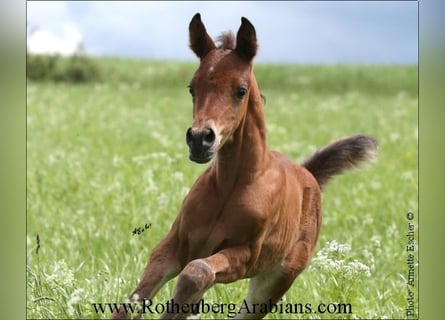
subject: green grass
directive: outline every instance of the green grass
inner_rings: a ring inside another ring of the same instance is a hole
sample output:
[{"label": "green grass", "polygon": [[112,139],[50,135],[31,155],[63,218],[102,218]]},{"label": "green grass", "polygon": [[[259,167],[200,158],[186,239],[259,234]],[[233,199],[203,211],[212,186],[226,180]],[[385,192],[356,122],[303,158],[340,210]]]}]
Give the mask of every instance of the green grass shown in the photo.
[{"label": "green grass", "polygon": [[[191,101],[186,87],[197,64],[105,59],[96,61],[108,74],[107,80],[100,83],[72,85],[48,82],[28,82],[27,145],[27,318],[108,318],[109,314],[95,314],[92,302],[123,302],[137,283],[152,249],[167,232],[189,187],[206,166],[188,161],[185,132],[191,122]],[[417,129],[417,68],[408,66],[300,66],[257,65],[255,69],[260,86],[267,99],[265,108],[268,131],[268,145],[298,162],[333,139],[356,133],[366,133],[375,136],[380,142],[378,163],[337,178],[330,183],[323,196],[324,219],[315,258],[286,294],[284,301],[294,303],[311,303],[314,309],[318,303],[351,303],[353,314],[319,314],[294,315],[293,318],[405,318],[407,263],[407,212],[412,211],[417,216]],[[205,302],[241,303],[247,292],[247,280],[228,285],[217,285],[207,292]],[[171,281],[158,294],[155,301],[162,302],[170,298],[176,281]],[[148,223],[152,226],[139,235],[132,235],[132,230]],[[267,318],[283,318],[278,313]],[[222,319],[225,315],[210,315]]]}]

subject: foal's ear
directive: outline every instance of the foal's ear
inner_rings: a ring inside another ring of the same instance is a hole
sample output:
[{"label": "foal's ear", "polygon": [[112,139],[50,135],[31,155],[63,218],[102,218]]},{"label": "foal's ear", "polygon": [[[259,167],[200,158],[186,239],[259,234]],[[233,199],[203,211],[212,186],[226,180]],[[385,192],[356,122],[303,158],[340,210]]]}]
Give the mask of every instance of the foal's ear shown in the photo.
[{"label": "foal's ear", "polygon": [[189,25],[190,47],[195,54],[201,59],[210,51],[216,47],[213,41],[207,33],[204,25],[201,20],[201,16],[198,12],[192,19]]},{"label": "foal's ear", "polygon": [[241,20],[242,22],[237,34],[236,43],[236,47],[235,51],[240,57],[248,61],[252,60],[256,54],[257,50],[257,45],[256,32],[254,27],[247,18],[242,17]]}]

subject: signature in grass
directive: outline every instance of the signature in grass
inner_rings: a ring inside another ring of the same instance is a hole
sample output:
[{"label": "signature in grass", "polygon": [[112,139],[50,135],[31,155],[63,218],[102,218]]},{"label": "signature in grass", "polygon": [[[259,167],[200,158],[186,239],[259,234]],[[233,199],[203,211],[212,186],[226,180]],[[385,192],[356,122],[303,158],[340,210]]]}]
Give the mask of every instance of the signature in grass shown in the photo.
[{"label": "signature in grass", "polygon": [[133,237],[135,235],[139,235],[141,234],[146,230],[150,228],[151,228],[152,223],[151,225],[151,223],[146,223],[144,226],[140,227],[135,227],[132,232]]}]

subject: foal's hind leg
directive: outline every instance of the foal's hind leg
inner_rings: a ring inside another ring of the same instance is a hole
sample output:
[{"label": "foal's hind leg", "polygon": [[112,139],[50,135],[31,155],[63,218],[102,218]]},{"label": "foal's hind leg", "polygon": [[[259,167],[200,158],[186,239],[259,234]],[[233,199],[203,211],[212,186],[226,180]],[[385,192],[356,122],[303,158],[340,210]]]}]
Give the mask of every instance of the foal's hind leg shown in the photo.
[{"label": "foal's hind leg", "polygon": [[261,319],[269,313],[268,307],[265,310],[264,306],[268,306],[270,304],[277,303],[290,287],[295,279],[305,268],[309,259],[306,243],[299,241],[293,251],[295,255],[290,260],[286,260],[280,265],[269,271],[261,273],[254,277],[250,281],[248,295],[243,306],[235,319]]}]

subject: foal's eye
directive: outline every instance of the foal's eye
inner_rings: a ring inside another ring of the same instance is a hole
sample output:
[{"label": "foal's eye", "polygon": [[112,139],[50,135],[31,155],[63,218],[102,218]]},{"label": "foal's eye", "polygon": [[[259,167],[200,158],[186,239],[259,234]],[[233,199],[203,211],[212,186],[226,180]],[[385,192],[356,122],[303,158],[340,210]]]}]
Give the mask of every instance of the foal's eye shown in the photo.
[{"label": "foal's eye", "polygon": [[245,96],[247,92],[247,88],[243,87],[240,87],[237,92],[237,94],[236,92],[238,98],[240,99],[244,97]]},{"label": "foal's eye", "polygon": [[195,96],[195,92],[193,88],[192,87],[188,87],[189,91],[189,92],[193,98]]}]

